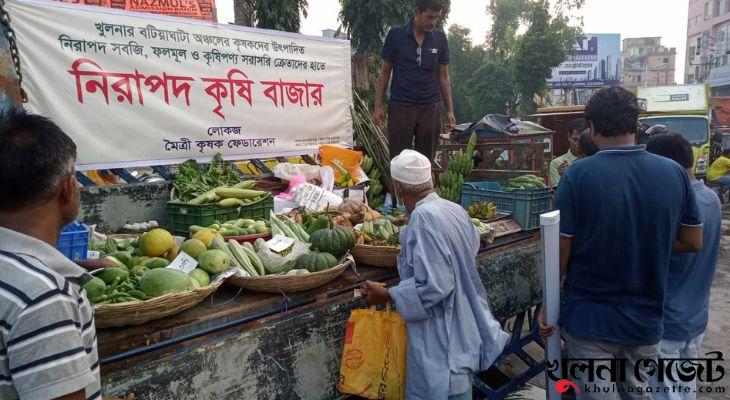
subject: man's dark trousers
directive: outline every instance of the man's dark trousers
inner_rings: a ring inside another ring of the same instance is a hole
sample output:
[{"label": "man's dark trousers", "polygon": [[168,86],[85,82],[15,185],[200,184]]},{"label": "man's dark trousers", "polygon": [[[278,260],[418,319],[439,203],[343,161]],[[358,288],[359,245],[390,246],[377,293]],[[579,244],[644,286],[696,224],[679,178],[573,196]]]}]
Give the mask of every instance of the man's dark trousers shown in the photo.
[{"label": "man's dark trousers", "polygon": [[412,105],[390,104],[388,116],[388,129],[389,151],[391,159],[399,154],[405,149],[411,149],[415,138],[415,150],[426,156],[429,160],[433,161],[440,132],[440,121],[441,103],[435,103],[424,105]]}]

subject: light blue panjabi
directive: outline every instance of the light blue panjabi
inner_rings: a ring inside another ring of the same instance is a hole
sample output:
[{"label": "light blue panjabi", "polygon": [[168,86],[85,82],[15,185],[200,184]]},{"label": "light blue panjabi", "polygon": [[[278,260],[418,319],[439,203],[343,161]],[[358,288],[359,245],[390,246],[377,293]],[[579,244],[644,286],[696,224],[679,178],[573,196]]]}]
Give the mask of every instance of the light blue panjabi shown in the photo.
[{"label": "light blue panjabi", "polygon": [[446,399],[451,395],[459,395],[471,389],[470,379],[475,373],[487,369],[500,355],[509,336],[491,314],[483,284],[476,270],[475,259],[479,249],[479,235],[465,210],[455,203],[444,200],[434,192],[417,203],[406,228],[400,234],[402,250],[398,256],[399,285],[389,289],[389,293],[395,304],[397,311],[406,321],[408,329],[406,399]]}]

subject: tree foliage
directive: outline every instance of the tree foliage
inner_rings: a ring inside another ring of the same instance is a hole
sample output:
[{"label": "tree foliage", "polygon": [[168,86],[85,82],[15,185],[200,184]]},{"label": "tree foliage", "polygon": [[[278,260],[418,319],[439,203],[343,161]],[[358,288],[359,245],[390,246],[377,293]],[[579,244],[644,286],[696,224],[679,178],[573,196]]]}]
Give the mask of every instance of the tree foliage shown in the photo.
[{"label": "tree foliage", "polygon": [[256,7],[257,27],[266,29],[270,29],[293,32],[299,32],[301,23],[300,14],[307,18],[307,0],[256,0]]},{"label": "tree foliage", "polygon": [[[463,107],[466,102],[472,121],[488,113],[505,113],[509,115],[534,113],[536,105],[533,99],[535,94],[544,94],[547,89],[546,80],[551,76],[552,70],[564,60],[581,31],[580,26],[571,26],[570,12],[582,6],[584,0],[558,0],[551,11],[549,0],[492,0],[487,7],[487,13],[493,18],[493,26],[486,39],[486,55],[483,49],[474,47],[466,53],[478,53],[474,57],[482,60],[482,67],[472,73],[473,66],[452,63],[451,71],[452,77],[471,74],[467,82],[465,96],[460,89],[454,91],[455,103]],[[451,52],[463,53],[465,48],[455,31],[450,37],[456,44],[450,43]],[[459,56],[474,62],[471,54]]]},{"label": "tree foliage", "polygon": [[448,39],[450,55],[450,61],[449,68],[452,85],[452,95],[454,103],[455,114],[457,121],[472,121],[480,118],[479,113],[475,111],[469,99],[469,95],[472,90],[469,82],[485,61],[486,53],[484,46],[478,45],[474,46],[469,36],[471,31],[454,23],[448,30]]},{"label": "tree foliage", "polygon": [[[386,34],[391,27],[405,25],[412,19],[416,0],[340,0],[341,8],[339,18],[342,24],[340,29],[345,31],[351,40],[353,49],[359,54],[377,55],[382,47]],[[450,6],[450,0],[445,0],[440,24],[442,27],[448,17]]]}]

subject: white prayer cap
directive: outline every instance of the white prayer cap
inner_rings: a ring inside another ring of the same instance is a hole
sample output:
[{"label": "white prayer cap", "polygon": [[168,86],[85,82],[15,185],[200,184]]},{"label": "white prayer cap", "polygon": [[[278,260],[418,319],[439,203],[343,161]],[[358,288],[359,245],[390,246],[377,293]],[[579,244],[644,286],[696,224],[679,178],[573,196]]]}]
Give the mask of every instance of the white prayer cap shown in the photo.
[{"label": "white prayer cap", "polygon": [[407,149],[402,151],[399,155],[393,158],[390,165],[392,179],[399,182],[412,185],[417,185],[425,183],[432,179],[431,164],[429,160],[422,154],[413,150]]}]

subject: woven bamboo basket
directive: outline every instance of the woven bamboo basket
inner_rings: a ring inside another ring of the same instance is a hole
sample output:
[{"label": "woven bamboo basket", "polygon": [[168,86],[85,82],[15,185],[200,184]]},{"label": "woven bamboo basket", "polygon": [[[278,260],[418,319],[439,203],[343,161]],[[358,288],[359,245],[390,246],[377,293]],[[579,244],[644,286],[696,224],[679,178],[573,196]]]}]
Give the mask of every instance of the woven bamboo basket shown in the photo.
[{"label": "woven bamboo basket", "polygon": [[258,277],[237,277],[233,276],[228,278],[226,282],[254,291],[270,293],[293,292],[299,292],[313,289],[322,286],[338,277],[350,266],[355,262],[351,260],[346,260],[345,262],[328,270],[311,273],[303,275],[270,275]]},{"label": "woven bamboo basket", "polygon": [[397,256],[400,251],[400,247],[378,246],[357,244],[351,251],[351,252],[357,263],[377,267],[397,267]]},{"label": "woven bamboo basket", "polygon": [[94,313],[95,324],[96,328],[116,327],[141,324],[176,314],[193,307],[201,302],[221,285],[223,281],[218,281],[207,286],[186,292],[169,294],[143,301],[137,301],[102,305],[95,308]]}]

